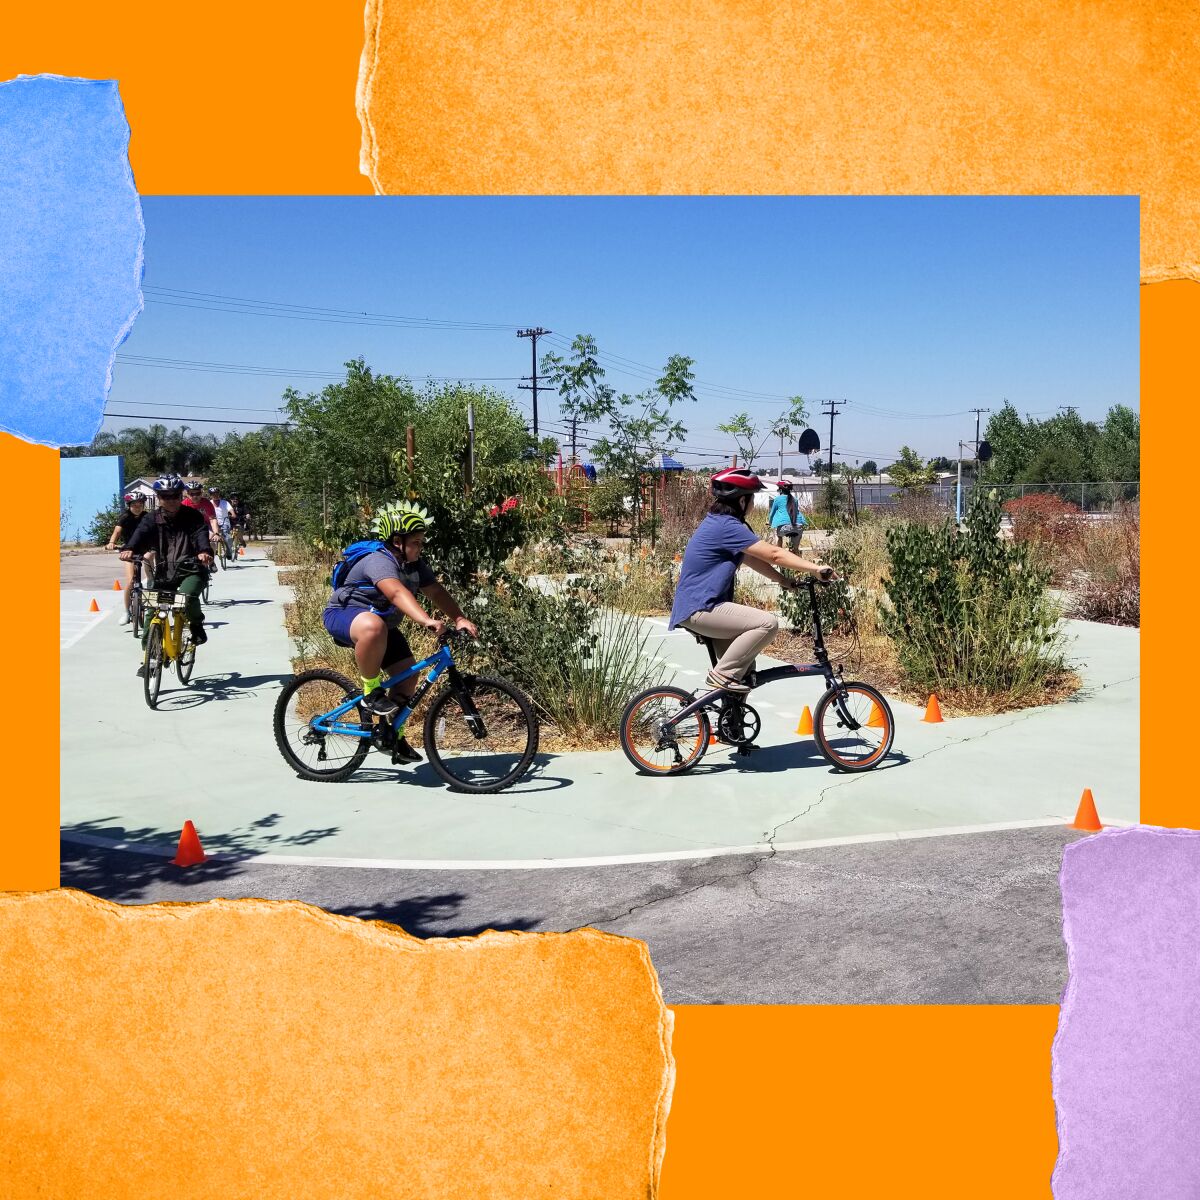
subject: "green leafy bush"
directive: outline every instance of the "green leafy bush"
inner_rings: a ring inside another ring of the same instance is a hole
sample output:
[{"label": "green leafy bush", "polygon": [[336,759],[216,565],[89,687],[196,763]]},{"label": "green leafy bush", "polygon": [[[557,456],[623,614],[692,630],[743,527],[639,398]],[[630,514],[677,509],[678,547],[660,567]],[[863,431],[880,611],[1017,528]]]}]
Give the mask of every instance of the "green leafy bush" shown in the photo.
[{"label": "green leafy bush", "polygon": [[568,585],[549,593],[503,572],[479,585],[464,606],[478,623],[480,640],[468,649],[468,661],[474,669],[490,669],[507,676],[527,691],[542,714],[567,734],[586,742],[606,742],[616,738],[620,714],[630,695],[661,680],[661,673],[644,651],[648,635],[635,619],[620,613],[597,609],[586,584]]},{"label": "green leafy bush", "polygon": [[96,514],[92,519],[87,529],[87,537],[93,544],[102,546],[106,544],[117,522],[126,509],[122,496],[117,494],[109,506]]},{"label": "green leafy bush", "polygon": [[1053,686],[1065,671],[1059,611],[1047,593],[1050,569],[1034,563],[1025,546],[1000,539],[1001,505],[995,493],[977,492],[972,500],[962,535],[949,520],[935,526],[901,522],[886,531],[891,575],[883,582],[890,606],[882,610],[884,629],[894,641],[900,667],[911,683],[931,690],[1009,696],[1015,702]]}]

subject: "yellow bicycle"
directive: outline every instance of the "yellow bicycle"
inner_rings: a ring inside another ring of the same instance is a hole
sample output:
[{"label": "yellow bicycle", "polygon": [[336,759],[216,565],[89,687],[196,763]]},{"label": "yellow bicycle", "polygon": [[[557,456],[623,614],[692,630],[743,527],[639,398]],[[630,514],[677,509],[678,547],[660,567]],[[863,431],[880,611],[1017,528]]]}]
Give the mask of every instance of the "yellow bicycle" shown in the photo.
[{"label": "yellow bicycle", "polygon": [[173,590],[160,589],[145,592],[143,598],[148,617],[148,632],[144,649],[143,678],[145,699],[149,707],[156,708],[164,666],[175,665],[180,682],[187,686],[193,672],[196,652],[185,610],[187,597]]}]

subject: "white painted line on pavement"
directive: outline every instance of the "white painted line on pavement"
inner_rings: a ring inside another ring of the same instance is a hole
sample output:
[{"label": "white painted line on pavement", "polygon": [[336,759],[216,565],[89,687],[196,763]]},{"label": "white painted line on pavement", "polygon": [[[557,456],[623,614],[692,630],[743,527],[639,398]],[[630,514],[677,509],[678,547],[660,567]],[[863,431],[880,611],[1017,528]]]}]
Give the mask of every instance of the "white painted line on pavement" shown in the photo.
[{"label": "white painted line on pavement", "polygon": [[[208,859],[251,864],[373,869],[447,871],[556,869],[627,865],[766,853],[765,842],[748,845],[615,856],[510,860],[470,860],[381,859],[267,854],[210,854]],[[774,844],[775,852],[793,851],[1048,827],[1068,827],[1074,819],[1074,813],[1033,820],[835,837]],[[63,832],[60,836],[65,842],[156,857],[174,857],[175,846],[119,842],[88,835]],[[1136,822],[1108,821],[1104,828],[1129,828]]]},{"label": "white painted line on pavement", "polygon": [[60,640],[60,653],[68,649],[80,640],[114,611],[114,609],[105,609],[96,614],[91,614],[91,618],[76,632],[65,640]]}]

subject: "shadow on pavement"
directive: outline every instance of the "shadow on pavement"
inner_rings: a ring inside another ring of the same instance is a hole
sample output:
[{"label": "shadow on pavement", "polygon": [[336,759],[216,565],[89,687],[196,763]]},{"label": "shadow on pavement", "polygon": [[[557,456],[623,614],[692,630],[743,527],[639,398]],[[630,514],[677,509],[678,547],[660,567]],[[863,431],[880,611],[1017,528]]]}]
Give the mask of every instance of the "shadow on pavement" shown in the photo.
[{"label": "shadow on pavement", "polygon": [[[230,699],[240,693],[256,691],[270,685],[281,685],[292,676],[285,674],[273,674],[254,676],[244,676],[237,672],[195,677],[188,687],[163,693],[158,702],[158,709],[165,711],[192,708],[209,701]],[[164,671],[164,688],[169,681]]]},{"label": "shadow on pavement", "polygon": [[489,930],[504,931],[528,931],[537,927],[540,922],[524,918],[508,921],[476,925],[455,925],[451,920],[459,911],[468,897],[462,892],[449,892],[438,895],[420,895],[362,906],[346,905],[327,910],[366,920],[385,921],[400,927],[407,933],[420,938],[473,936]]},{"label": "shadow on pavement", "polygon": [[[734,770],[756,773],[777,773],[795,769],[822,769],[831,776],[843,775],[847,780],[855,773],[835,771],[813,743],[797,743],[759,747],[751,755],[744,757],[731,752],[728,761],[712,762],[706,758],[694,771],[698,775],[722,773]],[[901,752],[893,750],[871,771],[862,774],[873,774],[905,765],[912,760]]]},{"label": "shadow on pavement", "polygon": [[[163,857],[91,846],[60,840],[60,882],[63,887],[75,888],[116,903],[147,903],[167,901],[201,902],[216,897],[314,901],[296,893],[294,877],[273,874],[280,869],[260,866],[233,858],[220,858],[186,868],[175,867]],[[525,918],[479,925],[455,924],[455,920],[468,898],[464,892],[450,891],[439,894],[419,894],[370,903],[327,906],[328,912],[365,919],[390,922],[417,938],[473,936],[488,929],[522,932],[537,927],[538,921]],[[92,821],[67,832],[86,831],[93,836],[115,836],[121,840],[133,840],[144,831],[127,831]],[[215,847],[220,839],[206,839],[206,850]],[[275,819],[274,815],[254,824],[271,824]],[[153,831],[156,842],[162,838],[160,831]]]}]

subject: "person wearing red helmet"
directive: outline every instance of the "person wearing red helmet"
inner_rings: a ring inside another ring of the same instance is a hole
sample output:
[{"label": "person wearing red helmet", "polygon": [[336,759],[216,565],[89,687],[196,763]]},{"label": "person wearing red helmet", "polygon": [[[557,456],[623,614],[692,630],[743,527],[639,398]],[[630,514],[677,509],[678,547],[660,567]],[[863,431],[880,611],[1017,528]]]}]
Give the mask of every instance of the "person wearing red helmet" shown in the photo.
[{"label": "person wearing red helmet", "polygon": [[756,493],[765,487],[756,474],[732,467],[716,473],[711,480],[712,501],[709,511],[688,543],[684,553],[668,628],[682,627],[712,641],[719,657],[707,678],[708,686],[743,695],[751,689],[743,680],[753,668],[755,656],[769,644],[779,630],[778,618],[772,613],[732,602],[735,576],[743,561],[758,573],[788,589],[798,584],[778,572],[778,567],[834,578],[832,569],[760,539],[745,521]]}]

